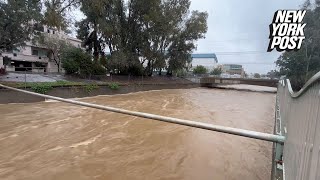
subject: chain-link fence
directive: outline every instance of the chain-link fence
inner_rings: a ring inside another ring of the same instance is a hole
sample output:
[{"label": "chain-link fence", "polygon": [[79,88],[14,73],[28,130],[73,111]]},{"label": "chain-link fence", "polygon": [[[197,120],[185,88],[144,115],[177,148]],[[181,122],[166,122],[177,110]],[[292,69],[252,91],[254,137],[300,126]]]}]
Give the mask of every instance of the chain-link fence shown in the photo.
[{"label": "chain-link fence", "polygon": [[15,67],[15,69],[13,70],[9,69],[6,70],[6,74],[0,77],[0,81],[13,82],[53,82],[64,79],[64,72],[61,68],[58,72],[58,68],[51,68],[31,67]]}]

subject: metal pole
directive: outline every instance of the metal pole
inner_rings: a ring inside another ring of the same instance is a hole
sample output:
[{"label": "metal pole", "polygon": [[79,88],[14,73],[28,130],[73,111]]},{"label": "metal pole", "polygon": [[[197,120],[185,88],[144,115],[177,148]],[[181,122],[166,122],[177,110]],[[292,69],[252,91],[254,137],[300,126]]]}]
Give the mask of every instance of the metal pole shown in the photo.
[{"label": "metal pole", "polygon": [[27,70],[25,68],[25,90],[27,87],[27,74],[26,76]]},{"label": "metal pole", "polygon": [[205,123],[192,121],[169,117],[140,112],[132,111],[127,110],[123,109],[100,105],[83,102],[47,95],[41,94],[20,89],[10,87],[0,84],[0,88],[1,87],[33,95],[45,98],[52,99],[59,101],[73,104],[83,106],[104,110],[123,114],[146,118],[166,122],[170,123],[177,124],[203,129],[220,132],[230,134],[251,138],[267,141],[280,143],[284,143],[285,137],[283,136],[252,131],[242,129],[227,127]]}]

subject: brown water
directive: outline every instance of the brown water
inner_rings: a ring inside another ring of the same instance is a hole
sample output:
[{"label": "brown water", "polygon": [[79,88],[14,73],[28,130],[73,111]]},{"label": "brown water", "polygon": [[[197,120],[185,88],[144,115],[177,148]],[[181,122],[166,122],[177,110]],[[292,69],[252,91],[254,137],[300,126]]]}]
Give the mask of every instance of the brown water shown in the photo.
[{"label": "brown water", "polygon": [[[57,102],[40,102],[42,103],[0,105],[0,179],[63,179],[74,179],[78,180],[93,179],[185,179],[199,179],[230,180],[234,179],[253,180],[270,180],[272,143],[229,135],[155,121]],[[82,99],[83,101],[151,113],[240,128],[265,132],[272,132],[275,98],[274,94],[212,89],[190,89],[186,90],[167,90],[143,92],[125,95],[104,96]]]}]

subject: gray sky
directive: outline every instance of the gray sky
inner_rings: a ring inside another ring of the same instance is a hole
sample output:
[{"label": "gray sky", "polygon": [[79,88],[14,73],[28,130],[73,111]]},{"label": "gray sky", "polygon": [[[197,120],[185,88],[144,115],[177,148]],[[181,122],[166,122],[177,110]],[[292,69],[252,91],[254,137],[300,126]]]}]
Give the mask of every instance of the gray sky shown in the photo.
[{"label": "gray sky", "polygon": [[[235,0],[192,0],[191,9],[194,10],[206,11],[209,13],[208,24],[208,31],[206,35],[206,38],[198,41],[198,47],[195,53],[216,53],[219,61],[219,63],[239,63],[244,65],[245,71],[252,73],[256,72],[261,73],[266,73],[272,69],[276,69],[274,63],[279,56],[280,53],[275,51],[267,53],[269,30],[269,25],[271,24],[273,17],[275,11],[281,9],[298,9],[305,0],[247,0],[243,1]],[[244,51],[254,51],[254,53],[223,55],[223,52],[242,52]]]},{"label": "gray sky", "polygon": [[[269,26],[272,22],[274,12],[280,9],[299,9],[305,0],[247,0],[243,1],[235,0],[191,0],[191,10],[207,11],[209,13],[208,24],[208,31],[205,39],[198,40],[196,53],[216,53],[220,64],[231,63],[235,63],[242,64],[246,72],[251,73],[266,73],[275,68],[275,62],[280,54],[274,50],[273,52],[267,52],[267,49],[269,41]],[[78,9],[71,14],[75,19],[79,20],[83,18],[83,15]],[[224,53],[228,51],[228,55]]]}]

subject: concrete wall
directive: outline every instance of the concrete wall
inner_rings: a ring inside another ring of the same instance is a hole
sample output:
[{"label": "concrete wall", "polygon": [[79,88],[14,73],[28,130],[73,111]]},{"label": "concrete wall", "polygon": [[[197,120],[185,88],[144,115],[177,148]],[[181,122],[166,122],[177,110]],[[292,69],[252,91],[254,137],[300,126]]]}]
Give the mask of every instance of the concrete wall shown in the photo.
[{"label": "concrete wall", "polygon": [[47,71],[50,72],[58,72],[58,67],[54,61],[49,61],[47,67]]},{"label": "concrete wall", "polygon": [[[157,85],[138,85],[122,86],[117,90],[112,90],[107,86],[99,86],[99,88],[95,89],[88,93],[83,86],[61,87],[57,87],[49,91],[48,94],[49,95],[65,98],[78,98],[95,96],[100,95],[106,95],[125,94],[133,92],[164,89],[183,89],[199,87],[199,84],[162,84]],[[0,89],[0,104],[13,103],[28,103],[44,101],[46,99],[39,97],[11,90],[4,89]],[[26,89],[30,91],[32,90]]]},{"label": "concrete wall", "polygon": [[76,47],[81,48],[81,41],[78,39],[73,38],[69,37],[68,36],[67,40],[69,43]]},{"label": "concrete wall", "polygon": [[20,50],[19,54],[30,55],[31,56],[32,55],[31,46],[26,46],[19,49]]},{"label": "concrete wall", "polygon": [[252,79],[234,78],[222,78],[209,77],[205,78],[201,78],[200,82],[202,87],[213,87],[220,84],[222,85],[225,84],[242,84],[255,85],[273,87],[277,87],[278,81],[279,80],[263,79]]},{"label": "concrete wall", "polygon": [[[10,51],[12,52],[5,52],[1,55],[3,56],[7,56],[11,58],[13,60],[20,61],[37,62],[48,63],[47,68],[47,72],[58,72],[58,68],[55,62],[50,62],[48,56],[47,58],[48,52],[49,51],[44,48],[33,47],[35,46],[30,42],[26,42],[26,46],[18,48],[18,50]],[[44,26],[44,34],[45,34],[52,37],[56,37],[67,41],[76,47],[81,47],[81,40],[71,37],[70,37],[63,32],[59,32],[59,31]],[[15,71],[15,67],[13,66],[8,65],[7,67],[7,71]],[[33,48],[37,50],[38,50],[38,55],[32,55],[32,50]],[[2,59],[0,59],[0,67],[2,67],[3,63]],[[17,54],[17,56],[13,56],[13,52]],[[50,33],[47,32],[48,28],[50,31]],[[32,72],[36,72],[39,70],[35,70]],[[53,34],[53,30],[55,31],[55,34]],[[41,57],[41,59],[38,58]]]}]

